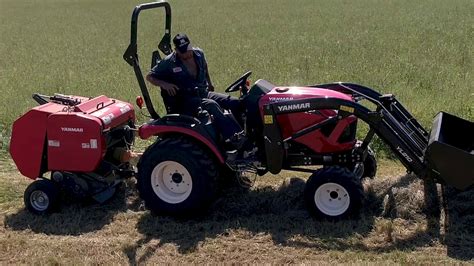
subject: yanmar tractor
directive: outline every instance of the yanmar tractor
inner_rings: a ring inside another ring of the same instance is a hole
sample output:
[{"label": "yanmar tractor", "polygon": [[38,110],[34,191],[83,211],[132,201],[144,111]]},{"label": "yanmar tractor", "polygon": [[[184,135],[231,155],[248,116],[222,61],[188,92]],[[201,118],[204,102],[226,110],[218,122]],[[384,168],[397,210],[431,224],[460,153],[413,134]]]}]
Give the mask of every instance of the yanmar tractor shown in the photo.
[{"label": "yanmar tractor", "polygon": [[[361,181],[364,177],[374,177],[377,169],[375,157],[369,146],[375,134],[386,143],[407,169],[421,178],[431,178],[459,189],[466,189],[474,184],[474,123],[443,112],[437,114],[430,135],[392,94],[382,95],[372,89],[352,83],[334,83],[300,87],[276,86],[267,81],[260,79],[251,86],[248,81],[251,72],[247,72],[224,90],[229,93],[239,91],[241,103],[245,110],[242,120],[248,140],[242,151],[233,151],[226,148],[226,144],[213,125],[213,118],[204,110],[193,116],[167,114],[161,117],[154,109],[139,63],[137,52],[137,24],[140,11],[164,7],[165,15],[165,33],[152,56],[152,67],[161,59],[160,52],[164,55],[171,54],[171,7],[166,1],[138,5],[133,11],[131,23],[131,41],[123,57],[133,68],[143,97],[137,100],[138,105],[143,100],[152,119],[136,129],[133,107],[129,104],[102,96],[93,99],[75,96],[54,96],[50,98],[35,96],[40,105],[14,123],[11,147],[11,154],[21,172],[32,179],[41,178],[28,187],[25,193],[25,203],[29,210],[38,213],[48,212],[57,206],[59,190],[83,197],[91,196],[102,202],[113,194],[113,188],[124,178],[135,174],[140,195],[149,209],[159,214],[186,216],[199,212],[211,203],[216,194],[219,180],[239,178],[250,173],[260,175],[267,173],[277,174],[283,169],[311,173],[304,192],[304,198],[311,213],[321,218],[338,219],[356,213],[363,203],[364,193]],[[155,142],[145,150],[135,170],[125,158],[133,141],[134,131],[143,139],[155,138]],[[367,135],[360,142],[356,138],[357,124],[362,120],[370,126]],[[371,111],[360,102],[367,101],[376,107]],[[44,177],[45,172],[52,172],[49,180]],[[323,166],[314,171],[313,165]]]}]

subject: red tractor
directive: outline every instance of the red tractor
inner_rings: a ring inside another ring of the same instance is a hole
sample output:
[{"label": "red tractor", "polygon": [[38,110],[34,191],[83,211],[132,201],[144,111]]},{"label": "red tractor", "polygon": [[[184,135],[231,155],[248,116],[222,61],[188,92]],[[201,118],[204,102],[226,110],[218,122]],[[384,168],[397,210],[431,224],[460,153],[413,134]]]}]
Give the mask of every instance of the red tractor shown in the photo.
[{"label": "red tractor", "polygon": [[[212,119],[206,112],[200,113],[197,117],[169,114],[139,127],[139,134],[141,138],[157,137],[157,141],[144,152],[138,164],[138,189],[148,208],[157,212],[175,215],[192,213],[199,210],[213,199],[218,179],[236,178],[249,173],[264,175],[268,170],[277,175],[282,169],[299,171],[314,172],[308,183],[305,194],[311,210],[318,215],[329,216],[344,216],[360,208],[363,195],[361,181],[362,177],[374,177],[377,165],[374,154],[369,147],[356,140],[357,118],[351,114],[342,114],[337,110],[328,109],[299,112],[300,109],[308,107],[308,103],[292,103],[299,100],[333,98],[353,102],[353,96],[332,90],[308,87],[277,87],[264,80],[259,80],[250,89],[247,85],[248,72],[227,88],[226,92],[242,91],[240,99],[245,109],[245,132],[248,138],[244,151],[227,151],[225,143],[213,126]],[[287,113],[276,116],[265,114],[267,107],[279,103],[286,103],[277,109]],[[323,169],[316,171],[296,167],[311,165],[325,165]],[[228,160],[234,152],[243,159]]]},{"label": "red tractor", "polygon": [[[243,123],[248,140],[243,151],[233,151],[226,148],[226,144],[213,125],[213,118],[204,110],[193,116],[170,114],[160,117],[154,109],[139,63],[137,52],[137,22],[140,11],[163,7],[166,14],[165,33],[158,47],[162,54],[171,54],[171,7],[166,1],[138,5],[132,13],[131,42],[123,57],[134,69],[145,103],[152,120],[136,129],[132,106],[106,97],[101,100],[72,96],[36,97],[41,106],[34,108],[40,110],[47,106],[49,111],[38,117],[21,118],[14,124],[11,148],[12,157],[23,174],[34,179],[50,171],[51,178],[33,182],[25,193],[25,205],[33,212],[42,213],[51,210],[60,190],[70,191],[72,195],[91,196],[102,202],[113,194],[113,188],[124,178],[136,174],[139,193],[147,207],[156,213],[178,216],[188,216],[202,210],[215,198],[219,179],[239,178],[249,173],[263,176],[267,171],[277,175],[282,169],[312,173],[303,192],[309,211],[320,218],[337,219],[356,213],[362,205],[364,194],[361,180],[365,177],[374,177],[377,169],[375,155],[368,146],[375,134],[384,140],[408,170],[423,178],[427,177],[463,190],[474,184],[474,142],[474,123],[445,113],[438,114],[430,135],[392,95],[382,95],[370,88],[350,83],[333,83],[302,87],[276,86],[265,80],[259,80],[250,87],[247,80],[252,72],[247,72],[226,89],[227,93],[241,91],[240,101],[245,108]],[[143,139],[156,138],[155,142],[143,153],[137,166],[137,172],[122,158],[132,143],[134,130]],[[21,150],[32,145],[18,145],[27,139],[25,132],[35,128],[35,158],[25,160]],[[370,125],[366,137],[359,142],[356,138],[357,123],[361,120]],[[152,52],[152,67],[160,58],[160,51]],[[370,101],[376,107],[373,111],[358,102]],[[58,123],[50,122],[56,115],[64,118]],[[306,167],[315,165],[324,166],[317,170]],[[68,143],[69,150],[61,150],[63,143]],[[27,125],[34,119],[38,127]],[[456,128],[463,128],[462,132],[453,133]]]}]

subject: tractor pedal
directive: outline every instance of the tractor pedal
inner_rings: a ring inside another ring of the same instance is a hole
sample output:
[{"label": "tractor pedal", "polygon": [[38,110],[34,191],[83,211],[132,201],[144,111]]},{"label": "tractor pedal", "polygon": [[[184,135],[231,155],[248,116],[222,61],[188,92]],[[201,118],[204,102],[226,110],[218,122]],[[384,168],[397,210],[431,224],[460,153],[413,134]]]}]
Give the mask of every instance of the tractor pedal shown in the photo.
[{"label": "tractor pedal", "polygon": [[231,163],[237,160],[238,156],[238,151],[236,150],[232,150],[230,151],[226,151],[226,161],[229,163]]},{"label": "tractor pedal", "polygon": [[251,150],[245,151],[244,150],[242,158],[247,160],[252,159],[256,157],[256,152],[257,154],[258,149],[259,148],[255,147]]}]

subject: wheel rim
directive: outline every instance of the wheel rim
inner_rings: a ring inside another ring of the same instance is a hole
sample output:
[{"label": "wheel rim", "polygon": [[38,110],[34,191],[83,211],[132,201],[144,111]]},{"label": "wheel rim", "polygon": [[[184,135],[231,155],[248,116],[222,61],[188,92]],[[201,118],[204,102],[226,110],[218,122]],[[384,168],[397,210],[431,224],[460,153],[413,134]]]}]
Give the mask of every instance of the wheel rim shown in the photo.
[{"label": "wheel rim", "polygon": [[30,196],[30,203],[33,208],[38,211],[44,211],[48,208],[49,204],[49,199],[48,195],[44,192],[39,190],[36,190],[32,192]]},{"label": "wheel rim", "polygon": [[179,163],[174,161],[164,161],[155,166],[152,172],[151,177],[151,183],[154,193],[162,200],[168,203],[175,204],[185,201],[191,193],[193,185],[191,176],[185,167]]},{"label": "wheel rim", "polygon": [[314,196],[314,200],[317,207],[321,212],[327,215],[332,216],[336,216],[341,215],[347,211],[349,207],[350,203],[350,198],[349,194],[346,189],[342,186],[336,183],[325,183],[320,186],[316,191]]}]

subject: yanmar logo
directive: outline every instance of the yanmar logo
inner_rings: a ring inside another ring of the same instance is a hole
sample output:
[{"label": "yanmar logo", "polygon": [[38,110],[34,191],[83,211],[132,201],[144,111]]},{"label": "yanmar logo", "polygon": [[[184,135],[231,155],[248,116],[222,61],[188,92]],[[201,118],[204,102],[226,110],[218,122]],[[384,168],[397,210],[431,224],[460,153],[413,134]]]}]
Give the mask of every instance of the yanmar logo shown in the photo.
[{"label": "yanmar logo", "polygon": [[75,128],[65,127],[61,127],[62,132],[74,132],[81,133],[83,132],[83,128]]},{"label": "yanmar logo", "polygon": [[288,105],[278,106],[279,111],[290,111],[302,109],[311,107],[310,106],[310,103],[302,103],[300,104],[294,104]]},{"label": "yanmar logo", "polygon": [[276,102],[287,101],[294,100],[294,98],[292,97],[269,97],[269,100],[272,102]]}]

